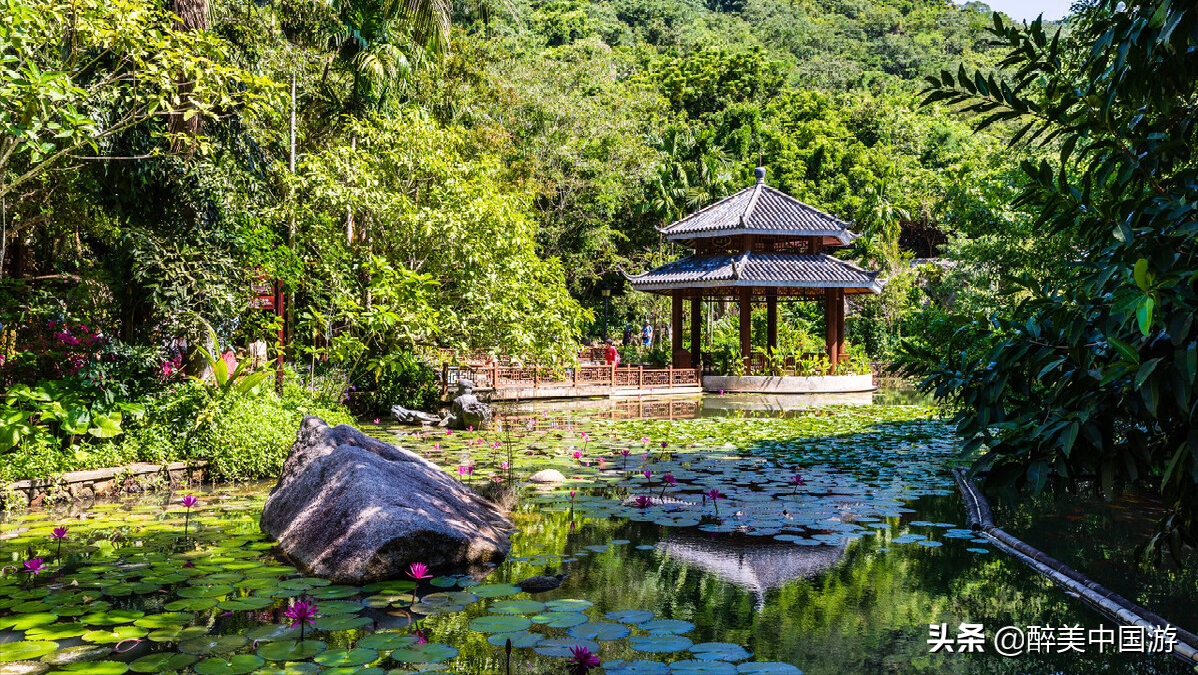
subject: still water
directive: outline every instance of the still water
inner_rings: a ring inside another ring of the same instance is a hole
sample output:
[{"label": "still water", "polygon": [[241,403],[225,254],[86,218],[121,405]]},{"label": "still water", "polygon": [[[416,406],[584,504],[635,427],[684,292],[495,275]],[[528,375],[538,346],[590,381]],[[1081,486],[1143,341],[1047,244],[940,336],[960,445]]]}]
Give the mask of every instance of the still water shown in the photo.
[{"label": "still water", "polygon": [[[0,673],[56,671],[100,675],[136,673],[394,675],[412,672],[474,674],[569,672],[571,646],[586,646],[603,660],[598,670],[619,675],[776,675],[850,673],[1192,673],[1165,654],[1114,653],[1111,646],[1039,642],[1037,652],[1006,657],[996,654],[992,639],[1000,627],[1080,628],[1084,634],[1113,626],[1043,579],[971,535],[947,469],[955,461],[952,434],[926,407],[855,400],[817,401],[729,395],[702,399],[523,405],[504,408],[500,427],[486,432],[427,432],[373,425],[367,431],[430,457],[469,483],[520,481],[535,470],[557,468],[566,484],[522,487],[511,556],[484,579],[443,575],[416,585],[404,579],[361,587],[339,586],[304,576],[273,556],[256,525],[270,483],[194,489],[201,502],[189,510],[179,504],[184,492],[7,514],[0,530],[0,548],[9,566],[0,584]],[[962,623],[981,624],[986,638],[978,651],[929,652],[930,624],[945,624],[951,640]],[[531,596],[510,585],[533,574],[567,574],[556,590]],[[319,616],[302,634],[282,613],[299,600],[315,603]],[[36,575],[21,572],[30,558],[41,558],[47,570]],[[59,552],[54,527],[69,527]],[[1193,611],[1171,618],[1193,628]]]}]

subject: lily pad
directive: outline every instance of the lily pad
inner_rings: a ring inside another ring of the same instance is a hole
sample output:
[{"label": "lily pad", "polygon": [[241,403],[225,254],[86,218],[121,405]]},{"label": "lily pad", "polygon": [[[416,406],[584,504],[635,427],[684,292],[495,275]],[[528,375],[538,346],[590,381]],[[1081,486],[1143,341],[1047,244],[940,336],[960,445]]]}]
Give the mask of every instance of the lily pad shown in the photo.
[{"label": "lily pad", "polygon": [[248,630],[245,634],[248,639],[259,642],[268,642],[277,640],[292,639],[299,636],[300,630],[298,626],[293,627],[289,624],[264,624]]},{"label": "lily pad", "polygon": [[0,662],[8,662],[35,659],[54,651],[58,648],[57,643],[46,641],[20,641],[0,644]]},{"label": "lily pad", "polygon": [[469,625],[470,629],[484,633],[512,633],[527,630],[533,623],[526,617],[509,615],[507,616],[485,616],[474,619]]},{"label": "lily pad", "polygon": [[230,634],[231,635],[205,636],[185,640],[179,644],[179,651],[186,653],[201,655],[210,654],[221,654],[236,651],[247,644],[248,640],[244,635]]},{"label": "lily pad", "polygon": [[638,625],[637,627],[648,632],[652,635],[675,635],[692,631],[695,627],[694,623],[673,619],[655,619]]},{"label": "lily pad", "polygon": [[157,673],[167,671],[185,670],[197,661],[197,657],[191,654],[164,652],[159,652],[140,657],[129,664],[131,670],[138,673]]},{"label": "lily pad", "polygon": [[569,611],[576,612],[585,610],[591,608],[594,604],[593,602],[580,599],[556,599],[546,603],[546,608],[551,611]]},{"label": "lily pad", "polygon": [[522,592],[519,587],[511,584],[482,584],[471,587],[470,592],[480,598],[490,598],[507,597]]},{"label": "lily pad", "polygon": [[265,665],[264,659],[254,654],[237,654],[226,659],[222,657],[207,658],[195,664],[193,669],[200,675],[243,675]]},{"label": "lily pad", "polygon": [[715,660],[703,660],[693,659],[677,661],[671,664],[670,671],[671,675],[737,675],[736,666],[727,662]]},{"label": "lily pad", "polygon": [[631,634],[631,629],[624,625],[618,623],[598,622],[588,622],[570,628],[568,634],[573,637],[601,641],[610,641],[624,638]]},{"label": "lily pad", "polygon": [[583,647],[596,654],[600,648],[597,643],[586,639],[570,638],[550,638],[542,641],[539,645],[534,648],[535,652],[544,656],[563,658],[568,658],[572,656],[571,647]]},{"label": "lily pad", "polygon": [[391,650],[403,648],[416,644],[419,641],[417,637],[409,633],[399,633],[386,631],[369,634],[358,641],[358,646],[364,648],[379,650]]},{"label": "lily pad", "polygon": [[459,653],[456,648],[437,643],[423,643],[392,651],[391,657],[397,661],[412,663],[436,663],[456,657]]},{"label": "lily pad", "polygon": [[587,616],[579,612],[561,611],[551,611],[531,617],[533,623],[546,625],[553,628],[568,628],[585,623],[589,620]]},{"label": "lily pad", "polygon": [[328,648],[324,642],[313,640],[306,640],[302,642],[298,642],[291,640],[280,640],[260,646],[256,651],[257,655],[269,661],[297,661],[311,658],[324,651]]},{"label": "lily pad", "polygon": [[614,660],[602,664],[606,675],[667,675],[670,669],[668,665],[657,661],[639,660]]},{"label": "lily pad", "polygon": [[334,649],[326,651],[317,656],[312,660],[327,667],[343,667],[360,666],[374,661],[379,658],[379,653],[372,649],[356,648],[351,650],[339,649]]},{"label": "lily pad", "polygon": [[803,675],[803,671],[790,664],[775,662],[751,662],[740,664],[737,668],[738,675]]},{"label": "lily pad", "polygon": [[64,672],[73,673],[76,675],[123,675],[129,668],[128,664],[122,662],[112,661],[92,661],[88,662],[79,662],[60,666],[60,670]]},{"label": "lily pad", "polygon": [[753,655],[739,645],[731,643],[709,642],[694,645],[688,650],[698,659],[705,660],[738,661],[749,658]]},{"label": "lily pad", "polygon": [[501,647],[505,646],[507,641],[511,640],[513,649],[523,649],[535,647],[541,643],[545,639],[545,636],[537,633],[523,632],[517,633],[497,633],[488,636],[487,642],[492,645]]},{"label": "lily pad", "polygon": [[620,610],[607,613],[604,617],[610,621],[615,621],[620,623],[636,625],[653,619],[655,614],[651,611],[643,610]]},{"label": "lily pad", "polygon": [[545,604],[541,602],[533,600],[499,600],[490,604],[487,609],[493,613],[502,614],[525,615],[541,613],[545,608]]},{"label": "lily pad", "polygon": [[693,643],[687,638],[674,635],[647,635],[629,637],[628,643],[630,648],[636,651],[655,653],[672,653],[687,650]]}]

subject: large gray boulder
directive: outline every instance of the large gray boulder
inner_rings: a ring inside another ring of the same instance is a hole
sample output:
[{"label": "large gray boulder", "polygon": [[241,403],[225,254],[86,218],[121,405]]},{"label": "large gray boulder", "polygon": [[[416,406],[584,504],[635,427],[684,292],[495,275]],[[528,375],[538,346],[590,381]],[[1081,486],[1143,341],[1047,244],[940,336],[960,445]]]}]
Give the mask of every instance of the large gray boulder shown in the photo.
[{"label": "large gray boulder", "polygon": [[344,424],[331,429],[322,419],[305,417],[277,482],[263,508],[260,525],[292,563],[307,572],[339,583],[358,584],[403,576],[410,563],[422,562],[437,570],[452,569],[476,573],[503,559],[511,546],[507,536],[514,527],[499,508],[419,455],[395,447]]}]

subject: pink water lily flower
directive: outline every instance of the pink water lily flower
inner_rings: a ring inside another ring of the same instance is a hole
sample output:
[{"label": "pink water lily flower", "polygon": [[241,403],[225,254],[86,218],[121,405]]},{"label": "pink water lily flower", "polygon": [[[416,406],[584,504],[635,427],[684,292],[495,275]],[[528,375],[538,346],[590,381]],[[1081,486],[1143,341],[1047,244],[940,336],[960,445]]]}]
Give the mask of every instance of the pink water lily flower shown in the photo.
[{"label": "pink water lily flower", "polygon": [[410,564],[406,574],[417,581],[424,579],[429,578],[433,576],[429,571],[428,565],[420,562],[415,562]]},{"label": "pink water lily flower", "polygon": [[41,558],[34,558],[24,561],[23,565],[25,569],[23,570],[33,576],[35,576],[41,572],[45,567],[43,563],[45,561]]},{"label": "pink water lily flower", "polygon": [[651,497],[642,495],[643,496],[638,496],[635,500],[636,505],[641,508],[645,508],[649,507],[652,503]]},{"label": "pink water lily flower", "polygon": [[583,456],[581,452],[580,451],[576,451],[572,454],[575,459],[579,459]]},{"label": "pink water lily flower", "polygon": [[52,537],[60,539],[66,537],[68,532],[69,528],[68,526],[61,526],[55,528],[52,532]]},{"label": "pink water lily flower", "polygon": [[584,646],[570,646],[571,660],[575,665],[573,670],[584,673],[590,669],[600,666],[602,662],[597,656]]},{"label": "pink water lily flower", "polygon": [[291,627],[296,627],[303,623],[310,625],[315,625],[314,619],[318,617],[316,604],[304,601],[300,601],[290,608],[284,611],[284,616],[293,620]]},{"label": "pink water lily flower", "polygon": [[671,474],[668,473],[663,475],[662,481],[671,486],[676,484],[677,482],[676,478]]},{"label": "pink water lily flower", "polygon": [[194,506],[198,503],[198,498],[194,496],[187,496],[182,499],[182,503],[185,507],[190,508]]}]

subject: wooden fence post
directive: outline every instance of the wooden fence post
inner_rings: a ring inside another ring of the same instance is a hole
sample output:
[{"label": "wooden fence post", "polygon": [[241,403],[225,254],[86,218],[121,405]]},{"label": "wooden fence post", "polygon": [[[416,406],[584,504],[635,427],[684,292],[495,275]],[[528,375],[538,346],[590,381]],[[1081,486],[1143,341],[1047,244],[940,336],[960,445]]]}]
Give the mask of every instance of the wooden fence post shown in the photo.
[{"label": "wooden fence post", "polygon": [[493,364],[492,371],[492,380],[491,385],[494,392],[498,392],[499,386],[498,362]]},{"label": "wooden fence post", "polygon": [[[668,369],[669,385],[668,385],[670,389],[674,388],[674,369],[672,366]],[[671,420],[672,418],[672,411],[671,413]]]},{"label": "wooden fence post", "polygon": [[643,388],[643,366],[638,366],[638,370],[637,385],[638,389]]},{"label": "wooden fence post", "polygon": [[533,368],[533,386],[536,390],[539,386],[539,367],[535,366]]}]

